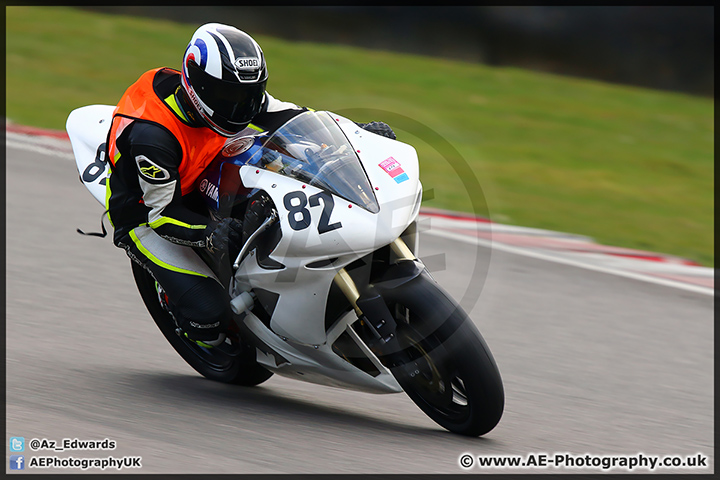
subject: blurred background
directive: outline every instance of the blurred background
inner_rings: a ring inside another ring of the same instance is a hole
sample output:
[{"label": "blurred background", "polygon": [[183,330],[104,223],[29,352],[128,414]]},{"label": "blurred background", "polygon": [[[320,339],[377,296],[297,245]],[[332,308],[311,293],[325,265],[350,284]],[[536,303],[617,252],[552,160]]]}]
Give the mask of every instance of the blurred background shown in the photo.
[{"label": "blurred background", "polygon": [[6,8],[6,122],[62,130],[70,110],[87,104],[115,105],[125,90],[145,71],[162,66],[178,68],[185,48],[196,27],[207,22],[227,22],[252,34],[262,46],[269,64],[269,92],[279,99],[334,112],[360,122],[383,120],[391,125],[401,140],[417,149],[425,191],[424,206],[472,213],[500,223],[585,235],[607,245],[671,254],[708,266],[714,266],[714,8],[637,6],[423,7],[250,6],[228,7],[43,7],[13,6]]},{"label": "blurred background", "polygon": [[170,19],[191,23],[222,21],[251,32],[299,41],[339,43],[374,49],[387,50],[471,61],[491,65],[509,65],[549,72],[703,95],[714,95],[714,6],[486,6],[446,7],[430,6],[398,7],[362,6],[266,7],[142,7],[126,6],[121,7],[92,7],[93,10]]}]

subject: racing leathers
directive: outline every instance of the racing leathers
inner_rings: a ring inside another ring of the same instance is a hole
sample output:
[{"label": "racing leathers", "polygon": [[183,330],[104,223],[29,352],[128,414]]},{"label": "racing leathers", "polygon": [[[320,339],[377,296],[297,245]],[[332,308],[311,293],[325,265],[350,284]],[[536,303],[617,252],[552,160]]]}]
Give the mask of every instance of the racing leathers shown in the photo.
[{"label": "racing leathers", "polygon": [[[222,231],[225,240],[241,226],[227,222],[220,224],[195,207],[194,196],[197,178],[229,140],[202,125],[182,93],[179,72],[165,67],[147,72],[125,92],[115,111],[108,139],[108,154],[112,167],[107,183],[106,204],[110,221],[114,228],[113,242],[127,251],[129,257],[150,271],[164,295],[167,305],[183,334],[200,344],[211,344],[227,329],[231,317],[227,293],[214,273],[191,246],[215,251],[218,241],[213,242],[213,235]],[[266,92],[262,108],[248,127],[247,133],[276,129],[295,115],[307,110],[291,103],[278,101]]]}]

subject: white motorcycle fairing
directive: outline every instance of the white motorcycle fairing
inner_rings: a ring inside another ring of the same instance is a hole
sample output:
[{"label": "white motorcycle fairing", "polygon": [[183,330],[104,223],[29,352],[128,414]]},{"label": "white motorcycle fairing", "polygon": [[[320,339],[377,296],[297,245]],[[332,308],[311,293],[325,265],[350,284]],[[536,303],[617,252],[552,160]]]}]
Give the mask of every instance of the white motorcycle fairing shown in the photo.
[{"label": "white motorcycle fairing", "polygon": [[[196,249],[228,289],[233,317],[224,342],[210,348],[188,338],[174,319],[171,303],[153,276],[140,263],[130,262],[135,283],[148,312],[169,344],[192,368],[210,380],[255,387],[276,373],[308,382],[373,393],[405,393],[432,420],[453,433],[475,437],[486,434],[498,424],[504,410],[504,391],[500,372],[483,337],[462,307],[434,280],[417,256],[418,235],[417,220],[422,195],[417,156],[413,147],[363,130],[352,121],[331,113],[310,111],[298,114],[272,133],[261,133],[248,129],[229,139],[200,176],[193,196],[214,220],[231,217],[243,221],[243,244],[233,262],[211,262],[203,248]],[[105,143],[114,107],[95,105],[74,110],[66,121],[82,183],[105,208],[105,185],[110,172]]]},{"label": "white motorcycle fairing", "polygon": [[[351,311],[326,332],[324,316],[329,290],[336,275],[343,267],[398,238],[418,216],[422,193],[416,152],[412,146],[379,136],[361,129],[352,121],[326,112],[308,112],[302,115],[325,115],[340,128],[357,155],[372,187],[380,211],[374,213],[335,194],[285,175],[251,165],[241,165],[239,172],[243,185],[265,191],[278,208],[282,237],[270,257],[284,267],[280,269],[268,269],[259,265],[254,250],[239,264],[231,297],[259,288],[278,295],[269,328],[251,312],[247,312],[243,322],[267,348],[257,347],[257,362],[274,372],[312,382],[377,393],[395,393],[403,391],[393,376],[349,327],[357,318]],[[105,146],[114,108],[106,105],[92,105],[71,111],[66,124],[82,182],[100,204],[105,206],[105,181],[110,172]],[[371,375],[346,361],[332,350],[333,345],[343,332],[352,339],[378,370]],[[306,214],[310,217],[307,226],[297,224]]]},{"label": "white motorcycle fairing", "polygon": [[[262,289],[278,295],[269,328],[250,312],[244,322],[258,338],[288,362],[278,362],[276,357],[259,349],[257,361],[276,373],[322,384],[340,384],[378,393],[402,391],[392,375],[349,327],[358,317],[350,312],[327,331],[323,322],[330,288],[337,273],[348,264],[392,242],[400,236],[417,217],[422,194],[417,157],[413,147],[362,130],[353,122],[331,113],[309,113],[305,115],[328,115],[341,129],[357,155],[372,186],[380,210],[374,213],[334,194],[329,200],[327,191],[273,171],[249,165],[242,166],[239,171],[243,186],[264,190],[279,209],[282,238],[269,256],[284,267],[280,269],[269,269],[259,264],[256,255],[248,255],[236,272],[236,290],[230,293],[234,297],[247,290]],[[373,377],[342,359],[333,350],[333,345],[342,333],[347,333],[371,361],[379,372]],[[311,217],[308,225],[297,223],[307,214]],[[388,165],[395,165],[401,172],[389,172]],[[399,175],[406,175],[399,182],[394,179]],[[303,214],[300,206],[306,206],[307,213]]]},{"label": "white motorcycle fairing", "polygon": [[99,203],[104,206],[106,202],[106,178],[110,173],[105,144],[115,107],[106,105],[91,105],[73,110],[66,121],[66,127],[71,143],[81,181]]}]

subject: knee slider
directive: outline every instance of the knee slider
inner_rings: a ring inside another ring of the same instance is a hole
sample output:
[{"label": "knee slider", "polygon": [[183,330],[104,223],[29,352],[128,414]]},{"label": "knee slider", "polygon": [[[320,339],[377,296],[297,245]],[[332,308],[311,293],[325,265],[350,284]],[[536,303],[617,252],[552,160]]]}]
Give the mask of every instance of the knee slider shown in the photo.
[{"label": "knee slider", "polygon": [[226,331],[232,318],[229,306],[229,300],[221,285],[210,278],[203,278],[184,294],[175,305],[174,312],[179,325],[192,338],[198,340],[211,340],[217,338],[219,334]]}]

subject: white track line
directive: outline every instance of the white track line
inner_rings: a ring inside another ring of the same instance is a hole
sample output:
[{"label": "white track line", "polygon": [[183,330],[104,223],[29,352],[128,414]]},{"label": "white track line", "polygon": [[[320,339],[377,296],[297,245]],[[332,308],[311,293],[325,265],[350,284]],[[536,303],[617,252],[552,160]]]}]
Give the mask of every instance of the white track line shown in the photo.
[{"label": "white track line", "polygon": [[[55,156],[65,160],[75,160],[71,150],[69,142],[58,139],[39,137],[15,133],[6,131],[6,146],[42,154],[44,156]],[[42,142],[37,139],[42,138]]]},{"label": "white track line", "polygon": [[[554,256],[528,249],[515,247],[479,238],[475,238],[450,232],[433,229],[423,230],[423,233],[506,252],[547,261],[563,264],[594,271],[684,290],[696,293],[713,296],[715,292],[713,288],[704,287],[622,270],[594,265],[571,259]],[[58,139],[33,136],[15,133],[6,131],[6,146],[43,154],[45,156],[54,156],[67,160],[74,160],[74,156],[67,151],[68,142]]]},{"label": "white track line", "polygon": [[478,245],[492,249],[562,264],[623,277],[646,282],[681,289],[691,292],[714,296],[714,289],[655,277],[627,271],[594,265],[571,259],[553,256],[536,251],[512,246],[491,241],[479,238],[474,238],[450,232],[434,230],[426,230],[421,233],[455,240],[474,245]]}]

